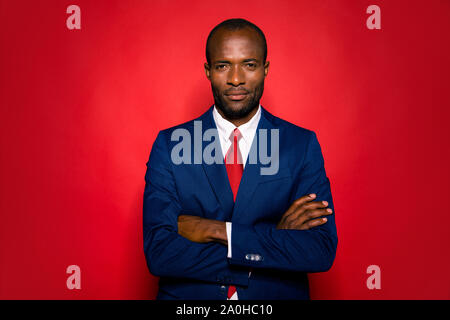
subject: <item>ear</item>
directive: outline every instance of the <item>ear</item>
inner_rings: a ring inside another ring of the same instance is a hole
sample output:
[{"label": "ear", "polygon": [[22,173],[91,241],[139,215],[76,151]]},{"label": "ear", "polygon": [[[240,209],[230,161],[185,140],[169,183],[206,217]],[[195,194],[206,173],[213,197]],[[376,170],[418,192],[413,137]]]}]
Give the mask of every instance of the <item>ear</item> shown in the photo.
[{"label": "ear", "polygon": [[206,75],[206,77],[209,79],[207,80],[211,80],[210,77],[210,65],[209,67],[208,63],[204,63],[204,67]]},{"label": "ear", "polygon": [[268,73],[270,62],[268,61],[267,60],[264,66],[264,76],[266,77]]}]

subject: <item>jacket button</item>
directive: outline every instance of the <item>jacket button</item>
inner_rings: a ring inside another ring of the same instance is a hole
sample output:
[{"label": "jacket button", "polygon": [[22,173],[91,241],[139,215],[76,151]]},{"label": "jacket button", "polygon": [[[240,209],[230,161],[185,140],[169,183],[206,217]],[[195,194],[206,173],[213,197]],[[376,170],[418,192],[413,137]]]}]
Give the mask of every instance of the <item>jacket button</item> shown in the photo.
[{"label": "jacket button", "polygon": [[262,261],[263,259],[263,257],[261,255],[257,254],[246,254],[245,258],[246,260],[255,261]]}]

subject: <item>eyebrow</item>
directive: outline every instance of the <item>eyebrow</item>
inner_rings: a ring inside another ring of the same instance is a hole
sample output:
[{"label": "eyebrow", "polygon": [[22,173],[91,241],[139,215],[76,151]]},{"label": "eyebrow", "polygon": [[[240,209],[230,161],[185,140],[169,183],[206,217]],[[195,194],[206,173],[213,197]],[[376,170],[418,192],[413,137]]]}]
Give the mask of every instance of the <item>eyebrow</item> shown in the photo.
[{"label": "eyebrow", "polygon": [[[251,58],[243,60],[243,62],[258,62],[258,60],[254,58]],[[213,63],[230,63],[230,61],[224,60],[218,60]]]}]

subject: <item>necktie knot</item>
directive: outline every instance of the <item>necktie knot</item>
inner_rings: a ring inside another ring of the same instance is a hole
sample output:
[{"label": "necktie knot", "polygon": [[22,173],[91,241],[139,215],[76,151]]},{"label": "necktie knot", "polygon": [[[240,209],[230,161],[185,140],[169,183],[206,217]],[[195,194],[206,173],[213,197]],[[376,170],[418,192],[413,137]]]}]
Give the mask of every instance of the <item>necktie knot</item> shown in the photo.
[{"label": "necktie knot", "polygon": [[242,135],[238,128],[235,128],[230,135],[229,139],[233,142],[235,141],[235,137],[238,142],[242,137]]},{"label": "necktie knot", "polygon": [[235,164],[240,166],[238,167],[242,167],[242,156],[239,149],[239,141],[242,137],[242,135],[238,128],[235,128],[230,135],[229,140],[230,138],[231,144],[231,145],[226,155],[225,160],[226,165],[231,165]]}]

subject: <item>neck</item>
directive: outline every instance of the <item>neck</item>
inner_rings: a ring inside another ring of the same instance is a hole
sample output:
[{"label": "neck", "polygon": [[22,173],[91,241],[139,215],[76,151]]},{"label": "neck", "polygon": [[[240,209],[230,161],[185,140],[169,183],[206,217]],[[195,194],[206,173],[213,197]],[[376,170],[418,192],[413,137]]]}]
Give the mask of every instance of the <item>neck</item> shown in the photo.
[{"label": "neck", "polygon": [[218,108],[216,108],[220,115],[225,119],[232,123],[237,127],[238,127],[246,123],[255,115],[258,110],[259,106],[259,104],[258,103],[258,107],[254,108],[249,114],[242,118],[236,119],[231,119],[225,116],[223,112]]}]

